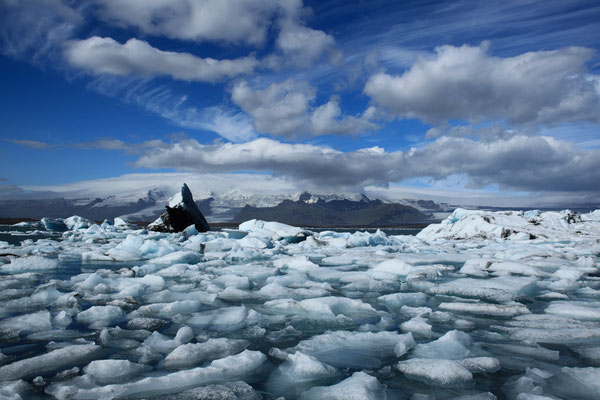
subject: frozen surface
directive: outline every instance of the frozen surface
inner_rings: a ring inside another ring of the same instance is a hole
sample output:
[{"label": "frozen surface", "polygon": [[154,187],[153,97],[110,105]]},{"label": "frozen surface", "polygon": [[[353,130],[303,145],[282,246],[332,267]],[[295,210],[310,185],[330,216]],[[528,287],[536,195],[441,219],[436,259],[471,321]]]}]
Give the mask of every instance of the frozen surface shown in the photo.
[{"label": "frozen surface", "polygon": [[13,244],[0,241],[0,303],[0,398],[80,399],[117,398],[174,399],[344,399],[487,399],[598,398],[600,375],[600,212],[581,215],[570,212],[493,212],[456,210],[449,218],[422,231],[417,237],[388,235],[385,231],[367,232],[312,231],[273,222],[252,220],[235,229],[199,233],[191,229],[175,234],[149,232],[118,219],[99,224],[77,217],[1,229],[38,230],[44,234]]}]

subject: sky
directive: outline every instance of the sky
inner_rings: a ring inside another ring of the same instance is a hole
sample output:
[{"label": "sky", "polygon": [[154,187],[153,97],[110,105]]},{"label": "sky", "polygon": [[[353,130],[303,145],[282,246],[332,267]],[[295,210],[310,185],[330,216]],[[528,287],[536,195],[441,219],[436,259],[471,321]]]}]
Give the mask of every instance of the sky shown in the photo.
[{"label": "sky", "polygon": [[600,204],[600,4],[596,1],[458,1],[146,0],[0,0],[0,196],[108,179],[132,179],[133,174],[177,178],[181,172],[215,177],[222,173],[242,181],[252,173],[277,192],[275,182],[287,182],[313,192],[375,192],[438,199],[440,193],[477,202],[544,204]]}]

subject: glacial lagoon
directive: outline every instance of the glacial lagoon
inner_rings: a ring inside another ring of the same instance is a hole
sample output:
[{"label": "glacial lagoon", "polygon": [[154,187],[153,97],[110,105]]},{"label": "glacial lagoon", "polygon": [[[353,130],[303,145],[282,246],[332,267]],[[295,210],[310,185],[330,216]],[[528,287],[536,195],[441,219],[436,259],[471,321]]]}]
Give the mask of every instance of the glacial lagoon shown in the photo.
[{"label": "glacial lagoon", "polygon": [[568,212],[489,212],[458,210],[440,224],[430,226],[415,235],[381,231],[313,231],[265,221],[248,221],[236,229],[194,234],[153,233],[118,221],[98,224],[75,217],[66,220],[67,232],[49,232],[36,223],[0,227],[0,397],[17,398],[103,399],[107,398],[284,399],[539,399],[548,398],[595,399],[600,397],[600,211],[580,215]]}]

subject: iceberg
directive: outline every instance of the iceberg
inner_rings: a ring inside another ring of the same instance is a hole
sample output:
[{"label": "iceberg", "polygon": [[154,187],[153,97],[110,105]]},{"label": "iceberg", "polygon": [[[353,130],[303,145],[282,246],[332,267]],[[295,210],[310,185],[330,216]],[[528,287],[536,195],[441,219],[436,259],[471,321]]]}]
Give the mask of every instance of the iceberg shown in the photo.
[{"label": "iceberg", "polygon": [[210,228],[205,218],[194,201],[192,194],[186,183],[184,183],[180,191],[171,197],[164,213],[156,220],[148,226],[148,229],[160,232],[181,232],[193,224],[197,232],[208,232]]}]

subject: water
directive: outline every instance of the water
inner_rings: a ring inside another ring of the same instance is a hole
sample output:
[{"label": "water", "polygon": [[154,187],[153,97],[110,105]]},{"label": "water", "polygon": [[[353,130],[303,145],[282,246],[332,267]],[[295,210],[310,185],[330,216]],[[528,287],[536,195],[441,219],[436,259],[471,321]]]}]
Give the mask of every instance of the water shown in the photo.
[{"label": "water", "polygon": [[[163,321],[157,331],[171,341],[182,326],[192,326],[194,336],[190,343],[202,343],[211,338],[243,339],[249,341],[248,350],[264,354],[268,359],[258,367],[230,378],[226,370],[222,375],[225,381],[244,380],[266,399],[274,399],[283,394],[290,400],[316,385],[333,386],[360,370],[374,376],[388,399],[410,398],[417,393],[443,399],[489,392],[502,399],[516,397],[516,382],[528,374],[527,368],[535,368],[553,375],[552,379],[533,379],[532,392],[564,397],[564,387],[573,387],[567,398],[595,398],[584,384],[575,382],[562,372],[561,367],[584,368],[599,364],[577,353],[578,346],[588,348],[600,345],[600,325],[594,320],[555,319],[556,332],[582,333],[586,328],[599,333],[595,336],[558,341],[544,339],[536,345],[533,335],[527,341],[519,337],[528,328],[535,328],[536,321],[523,320],[524,328],[519,326],[521,315],[499,316],[443,311],[443,303],[521,304],[531,314],[549,316],[543,312],[552,301],[540,297],[547,285],[558,285],[550,273],[537,276],[532,287],[526,286],[527,276],[477,278],[451,292],[436,294],[430,290],[467,278],[459,272],[465,261],[512,248],[495,244],[457,243],[441,247],[429,246],[411,237],[392,237],[398,230],[383,230],[389,237],[378,246],[342,247],[331,237],[322,237],[312,248],[271,240],[265,249],[234,254],[227,246],[206,251],[199,263],[183,264],[177,262],[156,266],[150,263],[159,253],[144,255],[145,260],[117,261],[83,261],[81,254],[95,250],[107,254],[121,243],[126,234],[109,232],[91,237],[81,233],[70,233],[65,236],[4,227],[0,239],[18,238],[22,246],[2,249],[2,253],[40,254],[60,261],[58,269],[18,275],[4,271],[0,273],[0,332],[0,349],[12,362],[42,355],[58,347],[87,342],[102,345],[102,350],[95,358],[128,360],[149,366],[151,370],[125,379],[122,383],[132,384],[146,376],[159,377],[174,371],[164,369],[164,358],[168,352],[151,351],[152,357],[144,360],[128,346],[120,348],[123,331],[135,336],[134,349],[149,348],[143,336],[151,333],[133,329],[128,323],[137,314]],[[295,347],[312,338],[332,332],[407,332],[402,326],[419,313],[431,328],[429,333],[412,331],[417,344],[428,344],[455,328],[467,332],[473,342],[468,345],[469,357],[496,357],[502,368],[497,372],[474,373],[470,382],[442,387],[410,378],[395,369],[395,364],[411,358],[411,351],[398,359],[390,348],[380,355],[374,343],[335,344],[328,352],[317,349],[316,358],[328,356],[338,369],[337,375],[316,380],[311,384],[288,383],[283,390],[272,381],[283,362],[272,349],[294,352]],[[85,366],[90,360],[81,360],[65,366],[22,377],[32,386],[24,397],[49,399],[57,385],[79,387],[83,384],[60,377],[57,373],[68,368]],[[53,319],[63,309],[72,316],[71,323],[62,327],[54,325],[43,339],[33,326],[15,335],[2,322],[12,317],[48,311]],[[544,268],[552,271],[552,251],[578,255],[559,258],[564,271],[577,270],[577,260],[590,256],[585,243],[553,243],[561,249],[542,244],[536,250],[550,252]],[[568,301],[597,302],[600,280],[589,271],[576,280],[573,287],[554,289],[565,294]],[[123,310],[123,317],[108,318],[105,325],[113,342],[103,339],[102,327],[80,322],[76,316],[92,307],[116,305]],[[137,234],[144,243],[165,251],[184,250],[193,244],[181,235]],[[492,279],[499,279],[499,287],[516,297],[510,301],[495,301],[468,294]],[[384,260],[401,260],[410,264],[413,275],[393,276],[371,275],[375,267]],[[426,293],[425,300],[403,308],[380,299],[398,293]],[[291,267],[273,268],[274,261],[306,255],[318,268]],[[143,312],[144,307],[159,303],[172,303],[197,301],[174,313],[166,309]],[[278,308],[271,303],[280,299],[295,299],[297,306]],[[54,288],[62,295],[72,293],[75,304],[57,302]],[[285,293],[261,292],[262,288],[276,282]],[[36,375],[44,376],[45,384],[33,385]],[[51,241],[32,242],[36,234]],[[207,243],[221,234],[208,233]],[[327,305],[327,298],[340,299],[338,303]],[[350,230],[359,238],[364,229]],[[206,361],[192,367],[207,367],[211,361]],[[526,349],[539,349],[539,354],[527,353]],[[540,262],[537,255],[526,262]],[[356,367],[356,360],[363,360],[362,367]],[[142,283],[143,276],[155,278]],[[95,283],[83,284],[95,276]],[[75,379],[84,373],[73,372]],[[230,370],[243,367],[232,364]],[[340,300],[355,302],[348,305]]]}]

